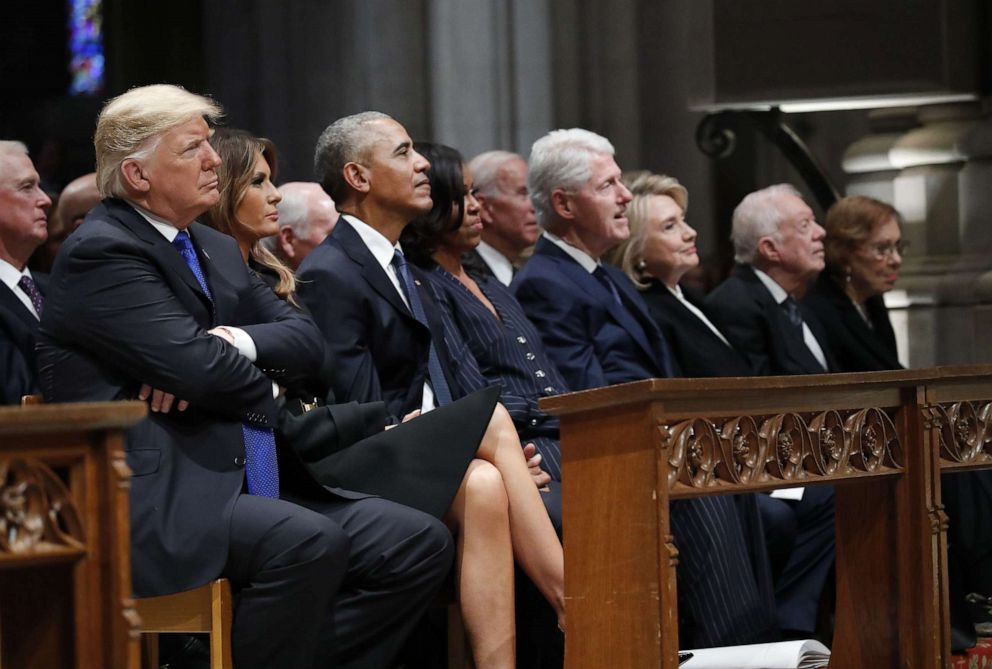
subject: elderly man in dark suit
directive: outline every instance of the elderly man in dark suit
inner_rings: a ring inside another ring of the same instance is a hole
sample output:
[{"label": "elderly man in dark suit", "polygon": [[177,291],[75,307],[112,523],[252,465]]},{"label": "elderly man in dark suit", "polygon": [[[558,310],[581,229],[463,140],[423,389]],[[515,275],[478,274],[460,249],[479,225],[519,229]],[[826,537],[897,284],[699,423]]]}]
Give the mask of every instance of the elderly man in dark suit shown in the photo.
[{"label": "elderly man in dark suit", "polygon": [[[758,375],[822,374],[834,369],[824,332],[813,314],[799,303],[809,283],[824,269],[824,229],[816,222],[812,211],[793,186],[781,183],[747,195],[734,211],[732,235],[737,265],[731,275],[707,297],[706,306],[714,322],[736,349],[745,355]],[[805,635],[815,631],[820,597],[834,558],[833,491],[828,486],[797,491],[798,500],[759,496],[773,561],[776,565],[776,593],[780,628]]]},{"label": "elderly man in dark suit", "polygon": [[411,625],[447,571],[452,554],[448,531],[431,517],[377,498],[331,496],[304,501],[311,509],[283,499],[273,435],[276,385],[301,380],[322,361],[322,338],[310,319],[280,300],[245,264],[233,239],[194,221],[218,200],[218,156],[211,147],[208,121],[221,113],[215,102],[170,85],[139,87],[109,102],[100,114],[95,135],[98,181],[105,200],[87,215],[86,224],[64,244],[55,266],[40,335],[40,363],[44,394],[51,401],[151,399],[151,415],[127,432],[126,455],[131,470],[131,547],[135,595],[153,596],[194,588],[222,575],[229,578],[237,593],[232,642],[236,667],[312,667],[316,661],[338,667],[387,666]]},{"label": "elderly man in dark suit", "polygon": [[43,312],[47,276],[31,272],[26,265],[30,256],[47,239],[47,222],[46,209],[52,201],[40,187],[38,175],[24,145],[19,142],[0,141],[0,367],[3,371],[0,381],[0,404],[18,404],[22,396],[38,392],[35,341],[40,317]]},{"label": "elderly man in dark suit", "polygon": [[[555,130],[534,143],[529,163],[529,188],[544,232],[531,258],[510,284],[525,312],[540,332],[547,351],[573,391],[655,377],[670,377],[678,373],[664,338],[632,283],[620,269],[600,263],[601,254],[630,235],[625,211],[632,194],[623,183],[610,141],[585,129]],[[694,647],[767,641],[774,636],[770,596],[758,585],[764,580],[753,575],[746,530],[731,498],[708,498],[672,503],[672,528],[680,552],[679,583],[684,642]]]}]

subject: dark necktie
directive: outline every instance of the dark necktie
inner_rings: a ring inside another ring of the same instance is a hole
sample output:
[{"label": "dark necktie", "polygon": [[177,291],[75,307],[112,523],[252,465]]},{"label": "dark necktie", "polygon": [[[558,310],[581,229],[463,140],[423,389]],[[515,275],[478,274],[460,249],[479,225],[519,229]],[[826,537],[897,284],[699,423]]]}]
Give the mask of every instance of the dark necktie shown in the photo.
[{"label": "dark necktie", "polygon": [[44,299],[34,280],[30,277],[26,275],[22,275],[18,283],[18,285],[21,289],[29,298],[40,320],[42,315],[44,303]]},{"label": "dark necktie", "polygon": [[593,273],[593,275],[611,294],[616,303],[622,305],[622,300],[614,283],[602,266],[597,266]]},{"label": "dark necktie", "polygon": [[[243,422],[243,436],[246,454],[246,477],[249,494],[274,498],[279,498],[279,479],[275,440],[272,429],[258,427]],[[179,232],[173,242],[173,246],[179,251],[206,295],[212,300],[211,294],[189,234],[184,230]]]},{"label": "dark necktie", "polygon": [[800,329],[802,328],[803,320],[798,303],[792,296],[787,296],[786,299],[781,302],[780,305],[785,311],[790,323],[795,327]]},{"label": "dark necktie", "polygon": [[[396,269],[400,285],[407,299],[411,312],[416,320],[430,330],[424,309],[406,261],[401,251],[396,249],[392,263]],[[433,339],[435,335],[431,331],[431,342],[429,347],[428,368],[428,374],[431,386],[438,406],[443,406],[452,402],[452,396],[441,365]]]}]

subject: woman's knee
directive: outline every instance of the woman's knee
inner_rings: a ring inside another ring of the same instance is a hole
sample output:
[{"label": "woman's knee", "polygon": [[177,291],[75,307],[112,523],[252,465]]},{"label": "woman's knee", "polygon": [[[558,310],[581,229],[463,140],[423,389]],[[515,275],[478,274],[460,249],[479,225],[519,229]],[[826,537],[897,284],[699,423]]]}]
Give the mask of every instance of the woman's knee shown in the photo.
[{"label": "woman's knee", "polygon": [[470,464],[465,476],[465,488],[467,501],[475,505],[481,504],[494,509],[500,508],[504,509],[509,505],[502,476],[497,468],[491,463],[481,460],[475,459]]}]

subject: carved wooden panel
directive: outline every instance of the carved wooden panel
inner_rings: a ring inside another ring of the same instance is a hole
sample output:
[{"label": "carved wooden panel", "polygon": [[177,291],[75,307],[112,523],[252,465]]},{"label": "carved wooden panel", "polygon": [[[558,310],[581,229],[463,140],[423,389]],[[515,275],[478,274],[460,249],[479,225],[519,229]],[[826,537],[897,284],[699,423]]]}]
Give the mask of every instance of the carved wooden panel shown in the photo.
[{"label": "carved wooden panel", "polygon": [[924,418],[930,426],[936,428],[940,447],[940,457],[943,464],[992,464],[992,402],[981,400],[929,405],[923,407]]},{"label": "carved wooden panel", "polygon": [[15,458],[0,461],[0,554],[39,553],[63,549],[83,549],[85,538],[80,516],[64,484],[47,465],[31,458]]},{"label": "carved wooden panel", "polygon": [[841,411],[832,410],[814,414],[784,413],[767,416],[743,416],[720,419],[696,418],[658,426],[662,448],[668,451],[668,484],[672,494],[724,490],[728,487],[743,489],[773,487],[784,482],[802,485],[869,474],[898,473],[904,465],[902,446],[890,416],[880,408],[864,408],[859,410]]}]

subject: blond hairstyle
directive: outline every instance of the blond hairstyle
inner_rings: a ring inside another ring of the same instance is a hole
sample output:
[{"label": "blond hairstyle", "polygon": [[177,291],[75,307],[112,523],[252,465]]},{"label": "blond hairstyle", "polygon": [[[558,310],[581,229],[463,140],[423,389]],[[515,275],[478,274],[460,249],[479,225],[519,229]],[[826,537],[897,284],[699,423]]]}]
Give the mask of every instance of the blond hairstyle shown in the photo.
[{"label": "blond hairstyle", "polygon": [[177,86],[161,84],[135,88],[107,102],[98,117],[94,140],[96,159],[97,186],[103,197],[126,197],[126,192],[121,172],[121,164],[128,159],[145,159],[153,152],[165,132],[194,118],[203,118],[210,122],[216,121],[223,113],[219,104],[209,98],[191,93]]},{"label": "blond hairstyle", "polygon": [[826,216],[825,226],[826,234],[824,241],[827,269],[834,275],[843,275],[850,257],[871,235],[874,230],[891,218],[895,219],[902,229],[904,221],[897,210],[888,204],[866,196],[849,196],[841,199],[831,206]]},{"label": "blond hairstyle", "polygon": [[[200,217],[201,222],[236,239],[247,230],[246,226],[236,218],[236,211],[253,179],[256,156],[260,153],[269,165],[272,180],[275,181],[277,170],[277,157],[274,144],[266,138],[258,138],[243,130],[219,128],[209,141],[222,160],[218,170],[220,200]],[[273,292],[296,306],[294,295],[296,283],[292,270],[281,261],[258,239],[253,242],[249,251],[249,257],[279,275]]]},{"label": "blond hairstyle", "polygon": [[625,173],[624,182],[631,191],[633,198],[626,208],[630,231],[630,237],[606,253],[604,259],[623,270],[636,286],[642,290],[648,287],[637,267],[642,258],[648,230],[648,202],[652,196],[669,196],[685,213],[688,205],[688,191],[675,177],[643,171]]}]

